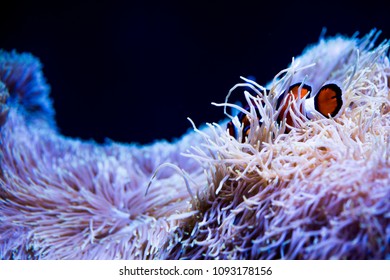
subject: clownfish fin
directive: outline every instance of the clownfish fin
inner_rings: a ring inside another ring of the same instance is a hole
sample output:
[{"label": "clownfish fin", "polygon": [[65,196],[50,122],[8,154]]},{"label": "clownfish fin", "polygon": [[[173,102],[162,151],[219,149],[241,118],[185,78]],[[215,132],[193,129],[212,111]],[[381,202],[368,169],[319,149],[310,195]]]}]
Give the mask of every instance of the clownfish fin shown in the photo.
[{"label": "clownfish fin", "polygon": [[227,127],[229,135],[235,138],[236,138],[237,134],[236,136],[236,130],[234,125],[232,121],[230,121],[227,123]]},{"label": "clownfish fin", "polygon": [[246,125],[243,129],[243,137],[242,141],[243,140],[242,142],[244,142],[245,138],[248,137],[251,130],[251,128],[249,124],[247,127]]},{"label": "clownfish fin", "polygon": [[[240,124],[240,127],[236,127],[233,122],[233,120],[229,121],[227,124],[227,131],[229,135],[237,139],[241,134],[242,138],[241,140],[244,144],[246,138],[248,137],[251,130],[251,120],[250,116],[249,116],[242,111],[239,111],[237,115],[235,116],[237,117]],[[263,124],[262,123],[262,119],[260,113],[260,112],[256,106],[258,106],[256,102],[252,100],[251,102],[251,106],[249,104],[245,104],[244,110],[249,112],[253,109],[250,107],[254,106],[255,111],[257,119],[259,120],[259,125]],[[265,94],[269,94],[271,90],[265,89],[264,88]],[[261,99],[261,106],[265,107],[265,102]]]},{"label": "clownfish fin", "polygon": [[343,103],[342,98],[342,92],[340,88],[335,84],[326,84],[320,89],[318,93],[314,98],[314,102],[315,110],[321,113],[323,116],[328,117],[330,116],[335,117],[341,109]]},{"label": "clownfish fin", "polygon": [[[293,95],[296,101],[298,98],[302,99],[306,98],[307,95],[311,93],[312,89],[309,85],[301,83],[296,83],[289,87],[289,89],[287,93],[283,95],[280,96],[277,102],[277,110],[283,104],[283,108],[280,108],[280,112],[278,117],[278,121],[280,122],[282,121],[286,111],[288,109],[289,103],[292,98]],[[292,121],[291,117],[287,112],[286,119],[287,123],[292,126]],[[283,100],[286,99],[285,101]]]},{"label": "clownfish fin", "polygon": [[295,99],[298,99],[300,92],[300,98],[302,99],[306,97],[312,90],[312,89],[309,85],[301,83],[297,83],[290,86],[289,91],[290,92],[294,95]]}]

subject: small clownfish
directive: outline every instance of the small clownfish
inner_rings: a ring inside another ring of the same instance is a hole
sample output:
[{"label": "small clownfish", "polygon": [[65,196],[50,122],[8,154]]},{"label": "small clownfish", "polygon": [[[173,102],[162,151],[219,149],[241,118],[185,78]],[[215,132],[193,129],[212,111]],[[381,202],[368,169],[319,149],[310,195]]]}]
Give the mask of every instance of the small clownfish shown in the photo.
[{"label": "small clownfish", "polygon": [[[290,87],[287,93],[280,96],[277,102],[276,109],[278,109],[283,103],[283,106],[280,110],[277,121],[280,123],[285,117],[287,125],[293,126],[293,121],[291,115],[286,111],[293,96],[296,101],[298,98],[302,99],[306,98],[300,108],[301,113],[305,112],[306,115],[310,120],[313,116],[313,110],[314,110],[320,113],[325,117],[329,118],[329,116],[334,117],[337,115],[341,108],[343,103],[341,89],[335,83],[327,84],[322,87],[314,97],[305,98],[307,95],[311,96],[312,90],[309,85],[301,83],[296,83]],[[242,142],[248,137],[250,130],[250,121],[247,115],[242,112],[240,112],[237,116],[242,126],[242,133],[243,137]],[[227,125],[228,132],[233,137],[237,138],[238,132],[232,122],[231,120]],[[249,110],[249,105],[245,105],[245,110]],[[260,119],[258,110],[256,110],[257,117]],[[294,107],[294,104],[290,105]],[[289,130],[287,127],[287,133]],[[305,106],[305,108],[301,107]]]}]

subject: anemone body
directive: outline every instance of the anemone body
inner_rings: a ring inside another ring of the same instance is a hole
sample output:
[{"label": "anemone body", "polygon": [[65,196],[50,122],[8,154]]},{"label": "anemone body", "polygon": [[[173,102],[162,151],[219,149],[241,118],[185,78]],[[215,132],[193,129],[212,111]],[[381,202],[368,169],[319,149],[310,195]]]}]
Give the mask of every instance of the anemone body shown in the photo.
[{"label": "anemone body", "polygon": [[[232,137],[225,128],[226,122],[208,125],[187,134],[173,143],[163,141],[144,146],[112,143],[102,145],[68,138],[59,134],[55,126],[54,113],[49,95],[50,88],[45,82],[39,61],[31,55],[1,52],[0,57],[0,154],[0,259],[385,259],[390,257],[390,111],[389,85],[390,67],[387,42],[374,46],[377,33],[373,31],[361,39],[338,36],[321,40],[309,47],[267,85],[269,91],[249,80],[237,86],[251,87],[258,95],[246,94],[249,107],[250,133],[245,139]],[[280,113],[275,105],[281,94],[292,84],[303,81],[311,85],[315,93],[325,83],[336,83],[343,91],[343,106],[336,118],[326,118],[318,114],[309,120],[289,104],[293,125],[276,122]],[[232,122],[238,129],[241,123],[232,115]],[[227,102],[218,106],[230,106],[244,110],[231,103]]]}]

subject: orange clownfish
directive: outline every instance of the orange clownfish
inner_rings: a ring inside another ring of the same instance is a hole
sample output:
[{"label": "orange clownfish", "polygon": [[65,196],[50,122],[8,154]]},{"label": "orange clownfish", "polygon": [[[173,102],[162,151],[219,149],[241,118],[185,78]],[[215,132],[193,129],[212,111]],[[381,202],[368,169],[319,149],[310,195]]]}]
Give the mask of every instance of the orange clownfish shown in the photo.
[{"label": "orange clownfish", "polygon": [[[310,120],[313,116],[313,110],[314,110],[320,113],[325,117],[329,118],[329,116],[334,117],[337,115],[343,105],[342,94],[340,87],[333,83],[324,85],[313,98],[311,96],[312,90],[309,85],[301,83],[296,83],[290,87],[287,93],[280,96],[277,102],[276,109],[280,110],[277,121],[280,123],[285,119],[288,125],[293,126],[293,121],[291,116],[287,110],[292,99],[293,96],[295,100],[304,99],[300,108],[301,112],[306,114],[306,115]],[[240,112],[237,116],[241,124],[242,134],[243,136],[242,143],[245,139],[249,134],[250,130],[250,121],[247,115],[242,112]],[[232,121],[227,124],[228,131],[231,136],[237,138],[238,132]],[[259,112],[256,111],[258,119],[260,119]],[[244,108],[249,111],[249,104]],[[290,105],[294,107],[294,104]]]}]

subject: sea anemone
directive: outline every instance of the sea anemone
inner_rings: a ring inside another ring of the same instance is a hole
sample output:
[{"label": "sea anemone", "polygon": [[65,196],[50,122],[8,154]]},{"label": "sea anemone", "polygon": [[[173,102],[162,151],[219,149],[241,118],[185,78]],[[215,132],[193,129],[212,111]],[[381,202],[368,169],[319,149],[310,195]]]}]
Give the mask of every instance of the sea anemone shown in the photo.
[{"label": "sea anemone", "polygon": [[[234,138],[225,127],[228,120],[240,131],[242,123],[229,113],[226,121],[198,127],[175,142],[158,142],[145,146],[111,143],[100,145],[64,137],[55,130],[54,114],[38,60],[30,55],[2,52],[0,60],[0,118],[1,122],[0,225],[0,255],[2,259],[383,259],[390,258],[390,68],[387,41],[375,46],[379,33],[374,30],[362,38],[337,36],[332,38],[321,38],[318,43],[309,47],[265,87],[247,79],[233,89],[251,89],[252,93],[243,91],[249,105],[249,110],[232,103],[233,93],[226,102],[214,105],[234,108],[245,113],[250,121],[250,131],[246,137],[241,133]],[[323,85],[330,82],[338,84],[343,91],[343,105],[337,116],[328,118],[315,113],[310,119],[290,102],[287,107],[293,123],[277,122],[280,111],[277,106],[278,99],[292,84],[303,81],[310,84],[315,93]]]}]

